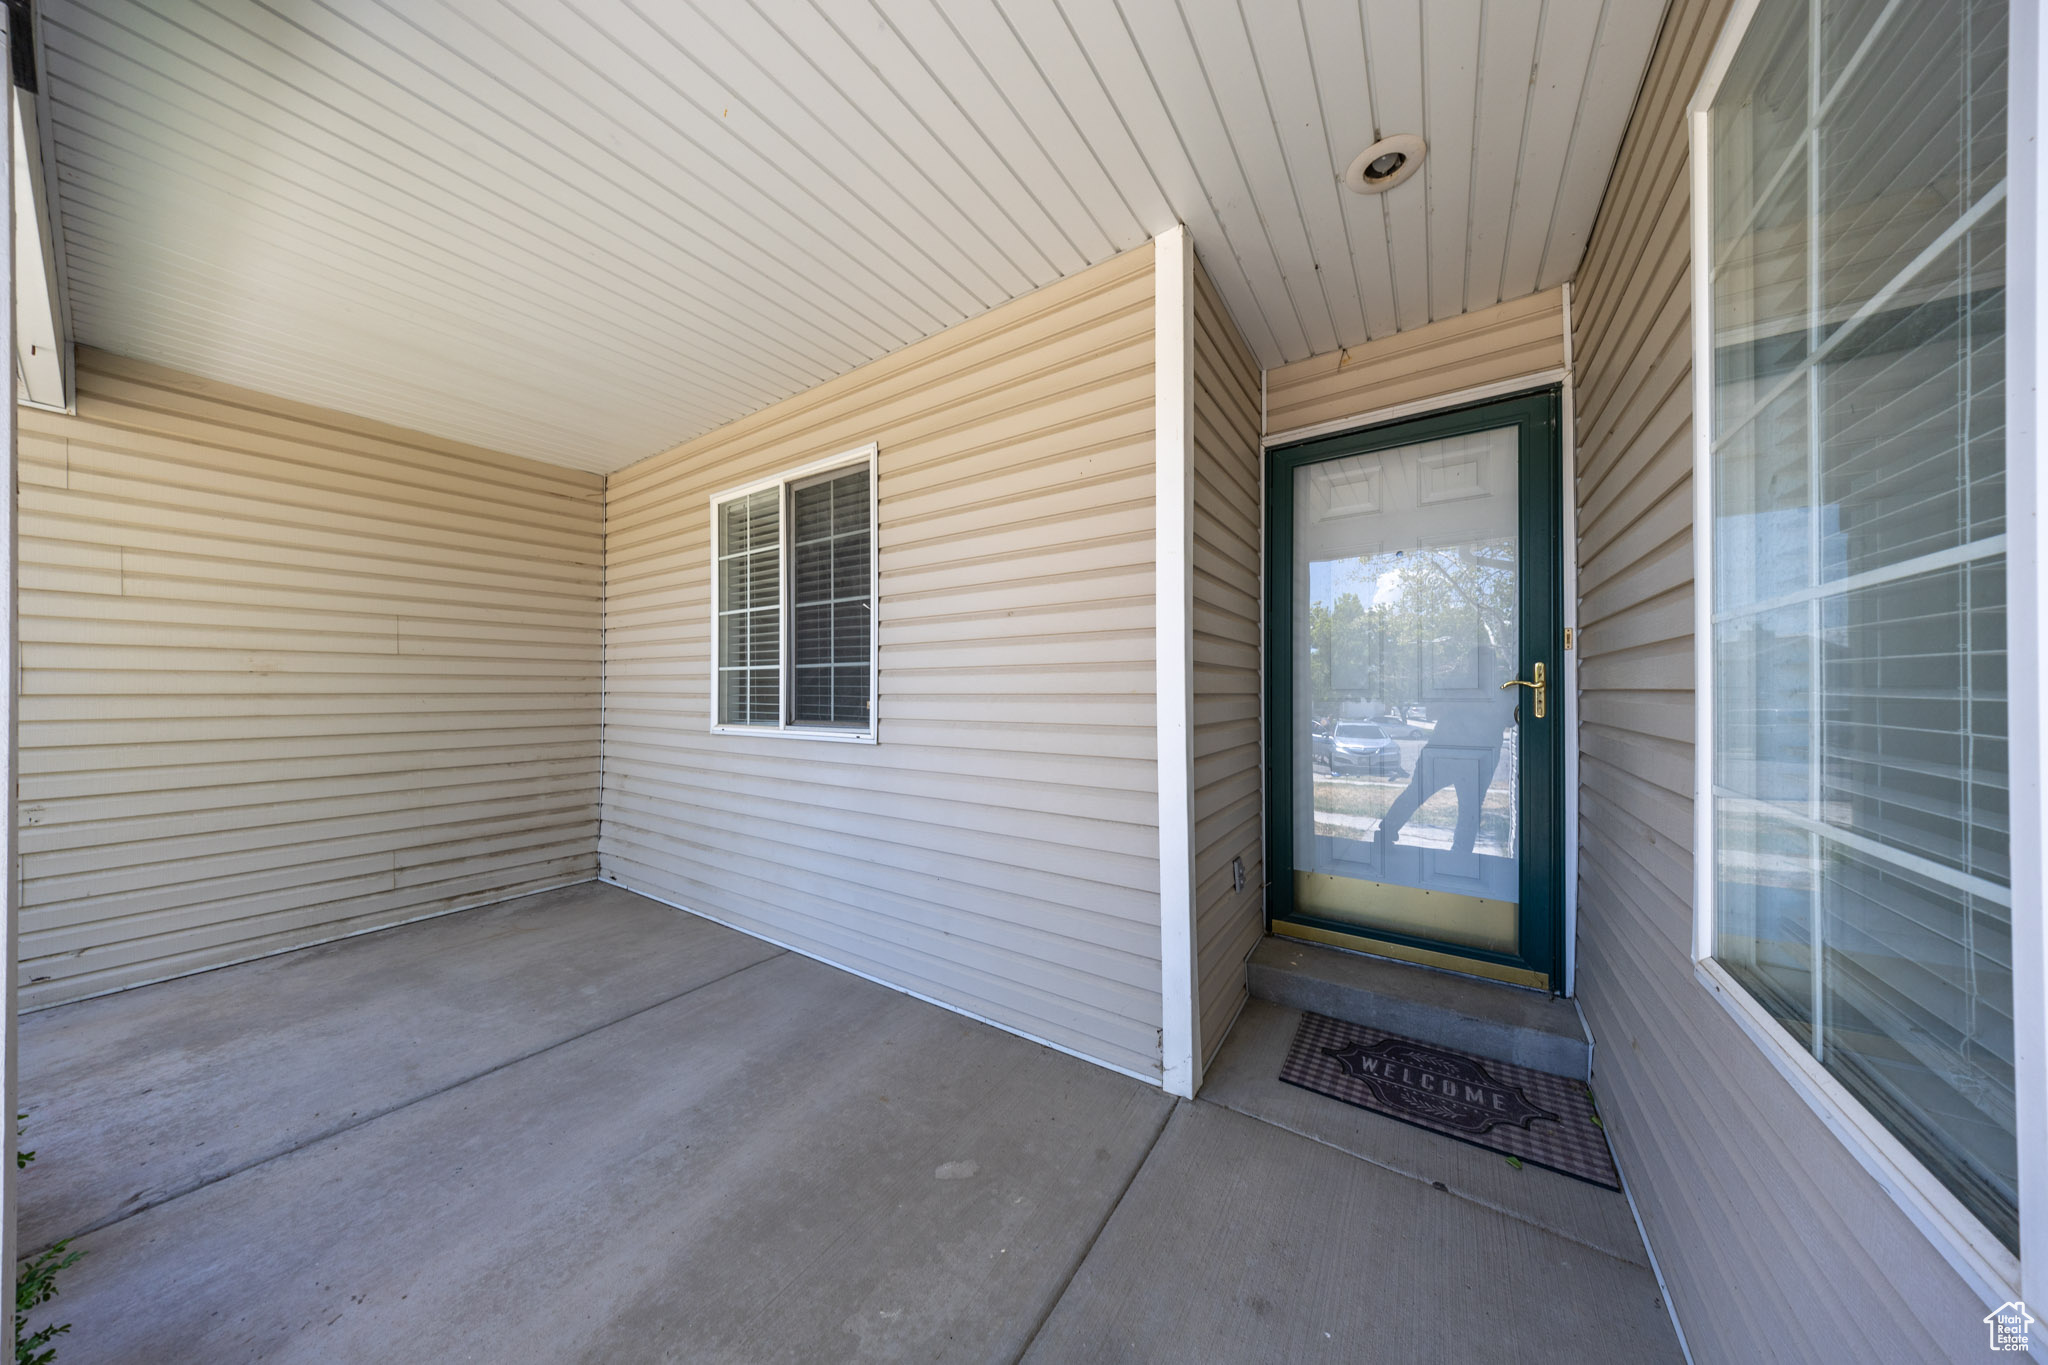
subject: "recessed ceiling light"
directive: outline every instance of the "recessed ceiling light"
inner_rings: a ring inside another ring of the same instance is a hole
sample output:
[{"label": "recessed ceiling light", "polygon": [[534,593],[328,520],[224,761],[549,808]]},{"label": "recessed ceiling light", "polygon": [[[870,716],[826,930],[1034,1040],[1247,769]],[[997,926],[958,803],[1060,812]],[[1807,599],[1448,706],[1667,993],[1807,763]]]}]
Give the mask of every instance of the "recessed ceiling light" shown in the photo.
[{"label": "recessed ceiling light", "polygon": [[1418,170],[1426,153],[1426,145],[1421,137],[1410,134],[1400,134],[1381,139],[1364,150],[1351,164],[1343,178],[1348,188],[1360,194],[1382,193],[1404,182]]}]

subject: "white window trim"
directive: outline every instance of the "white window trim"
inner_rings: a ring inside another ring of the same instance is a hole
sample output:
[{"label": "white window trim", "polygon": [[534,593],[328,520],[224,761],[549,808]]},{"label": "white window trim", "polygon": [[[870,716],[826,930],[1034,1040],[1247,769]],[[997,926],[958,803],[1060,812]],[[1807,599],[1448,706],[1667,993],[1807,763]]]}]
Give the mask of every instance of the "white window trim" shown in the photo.
[{"label": "white window trim", "polygon": [[2044,110],[2040,86],[2048,67],[2048,33],[2040,0],[2011,0],[2006,378],[2008,450],[2020,456],[2008,459],[2008,676],[2033,680],[2034,685],[2009,689],[2010,816],[2013,832],[2011,887],[2016,912],[2012,930],[2021,1247],[2019,1288],[2035,1305],[2048,1304],[2048,923],[2048,876],[2048,806],[2042,786],[2048,767],[2048,730],[2040,681],[2048,673],[2048,553],[2044,553],[2043,530],[2048,524],[2048,483],[2041,468],[2041,437],[2048,428],[2048,395],[2041,382],[2040,321],[2048,310],[2048,285],[2042,267],[2048,256],[2048,223],[2043,220],[2044,163],[2048,163],[2048,110]]},{"label": "white window trim", "polygon": [[[879,739],[879,445],[869,444],[713,494],[708,498],[710,584],[708,606],[710,657],[708,731],[713,734],[875,745]],[[792,725],[788,723],[790,673],[793,663],[790,607],[793,557],[789,553],[788,485],[828,473],[864,465],[868,468],[870,559],[869,722],[864,729]],[[775,726],[720,724],[719,719],[719,678],[720,668],[718,511],[722,504],[772,488],[777,490],[780,501],[782,551],[779,556],[779,628],[781,632],[778,722]]]},{"label": "white window trim", "polygon": [[[1989,1307],[2017,1297],[2048,1299],[2048,1141],[2048,1029],[2044,1029],[2044,956],[2040,918],[2043,838],[2027,839],[2022,831],[2042,826],[2040,699],[2024,686],[2011,688],[2012,718],[2014,968],[2021,1258],[2014,1255],[1845,1086],[1829,1073],[1714,957],[1712,509],[1712,357],[1709,110],[1761,0],[1737,0],[1688,107],[1691,186],[1695,702],[1696,706],[1693,964],[1697,981],[1725,1007],[1770,1063]],[[2030,513],[2042,499],[2032,456],[2041,392],[2035,375],[2040,162],[2044,152],[2037,84],[2044,64],[2039,0],[2012,0],[2009,121],[2007,375],[2008,399],[2009,677],[2040,678],[2042,581],[2041,521]]]}]

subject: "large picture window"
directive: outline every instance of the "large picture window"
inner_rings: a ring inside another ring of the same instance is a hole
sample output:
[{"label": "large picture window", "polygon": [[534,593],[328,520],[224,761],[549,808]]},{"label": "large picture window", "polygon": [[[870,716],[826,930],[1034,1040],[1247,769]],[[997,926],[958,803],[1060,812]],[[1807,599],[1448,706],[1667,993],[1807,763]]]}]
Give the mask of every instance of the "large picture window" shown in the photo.
[{"label": "large picture window", "polygon": [[1710,702],[1704,795],[1711,832],[1702,884],[1710,957],[2001,1243],[2017,1251],[2018,1220],[2005,666],[2004,394],[2007,17],[2004,0],[1902,0],[1897,4],[1759,0],[1715,88],[1695,104],[1696,272],[1705,272],[1702,494],[1708,519],[1701,629]]},{"label": "large picture window", "polygon": [[713,729],[848,739],[872,739],[875,671],[874,452],[872,447],[711,500],[714,551]]}]

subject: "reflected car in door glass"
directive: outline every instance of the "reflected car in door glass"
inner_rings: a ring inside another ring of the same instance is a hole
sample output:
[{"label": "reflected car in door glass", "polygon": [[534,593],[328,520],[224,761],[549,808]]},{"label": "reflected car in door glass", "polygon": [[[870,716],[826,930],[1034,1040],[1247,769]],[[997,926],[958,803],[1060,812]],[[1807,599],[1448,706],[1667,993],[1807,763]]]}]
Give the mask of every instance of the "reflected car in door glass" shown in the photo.
[{"label": "reflected car in door glass", "polygon": [[1398,776],[1402,774],[1402,760],[1400,746],[1377,724],[1358,722],[1339,722],[1329,740],[1328,765],[1334,774],[1363,773],[1377,775]]}]

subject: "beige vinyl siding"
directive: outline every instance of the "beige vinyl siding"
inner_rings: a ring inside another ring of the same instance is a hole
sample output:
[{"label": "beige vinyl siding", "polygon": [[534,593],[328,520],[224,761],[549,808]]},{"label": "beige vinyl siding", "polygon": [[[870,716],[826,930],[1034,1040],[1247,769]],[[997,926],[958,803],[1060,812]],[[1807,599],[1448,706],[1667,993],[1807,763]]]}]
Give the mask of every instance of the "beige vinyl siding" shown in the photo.
[{"label": "beige vinyl siding", "polygon": [[1467,314],[1460,315],[1346,350],[1329,352],[1269,371],[1266,376],[1266,432],[1280,434],[1562,368],[1563,364],[1563,289],[1557,288]]},{"label": "beige vinyl siding", "polygon": [[[605,878],[1145,1077],[1158,1076],[1161,983],[1154,671],[1153,248],[1149,244],[610,477],[608,486],[607,665],[602,867]],[[879,443],[879,742],[874,745],[708,733],[709,496],[871,442]]]},{"label": "beige vinyl siding", "polygon": [[22,1003],[40,1007],[595,875],[602,480],[264,397],[88,350],[79,351],[77,416],[20,410]]},{"label": "beige vinyl siding", "polygon": [[1726,16],[1726,0],[1676,0],[1596,226],[1575,296],[1581,731],[1580,999],[1597,1045],[1595,1086],[1696,1362],[1738,1362],[1782,1358],[1905,1362],[1962,1358],[1983,1348],[1982,1305],[1694,977],[1690,957],[1694,773],[1692,464],[1688,160],[1683,111]]},{"label": "beige vinyl siding", "polygon": [[[1260,370],[1199,261],[1194,299],[1193,771],[1196,944],[1199,991],[1199,1051],[1205,1060],[1215,1054],[1246,998],[1244,962],[1264,931],[1261,714]],[[1242,894],[1233,887],[1232,858],[1242,858],[1246,881]]]}]

